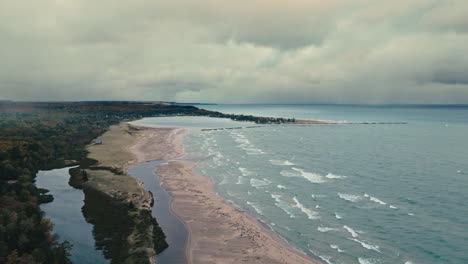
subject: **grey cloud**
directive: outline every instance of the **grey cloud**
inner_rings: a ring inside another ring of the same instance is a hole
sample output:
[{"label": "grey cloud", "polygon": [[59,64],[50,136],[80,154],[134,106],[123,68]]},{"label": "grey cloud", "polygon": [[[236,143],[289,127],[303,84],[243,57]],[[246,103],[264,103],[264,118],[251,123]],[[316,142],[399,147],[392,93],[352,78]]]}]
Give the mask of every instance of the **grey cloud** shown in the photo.
[{"label": "grey cloud", "polygon": [[434,74],[432,82],[439,83],[451,85],[468,85],[468,68],[463,68],[461,69],[452,69],[439,71]]},{"label": "grey cloud", "polygon": [[94,1],[88,0],[66,1],[57,0],[27,1],[0,0],[0,99],[41,100],[110,100],[114,99],[137,100],[169,100],[237,103],[241,102],[284,103],[332,102],[343,103],[468,103],[468,50],[465,45],[468,41],[467,22],[468,2],[460,0],[431,1],[423,0],[401,0],[386,2],[367,0],[295,1],[291,3],[276,0],[230,1],[216,2],[205,0],[176,0]]}]

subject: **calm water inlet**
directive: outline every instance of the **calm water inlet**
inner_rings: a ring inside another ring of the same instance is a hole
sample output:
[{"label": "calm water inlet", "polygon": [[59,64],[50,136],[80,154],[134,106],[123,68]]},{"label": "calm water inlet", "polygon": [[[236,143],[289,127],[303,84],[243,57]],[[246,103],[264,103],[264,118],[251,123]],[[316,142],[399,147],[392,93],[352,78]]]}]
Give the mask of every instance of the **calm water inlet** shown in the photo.
[{"label": "calm water inlet", "polygon": [[153,192],[154,203],[152,210],[152,214],[156,219],[166,236],[166,240],[169,246],[169,247],[155,257],[158,264],[169,264],[173,263],[182,264],[186,263],[185,252],[188,236],[188,232],[182,222],[171,212],[170,205],[172,199],[168,193],[161,187],[161,183],[159,177],[155,174],[156,166],[165,163],[164,161],[152,161],[150,162],[142,163],[134,166],[127,170],[129,174],[143,182],[143,187],[147,190]]},{"label": "calm water inlet", "polygon": [[95,248],[95,241],[93,235],[93,225],[86,222],[82,212],[82,208],[84,204],[84,194],[81,190],[73,188],[68,183],[70,177],[69,172],[70,167],[45,171],[39,171],[36,177],[36,184],[38,188],[43,188],[48,189],[54,198],[53,202],[40,205],[40,207],[45,213],[45,217],[51,219],[54,225],[53,232],[59,236],[59,241],[67,240],[73,244],[71,260],[75,263],[91,264],[102,263],[108,263],[109,261],[105,259],[103,253]]}]

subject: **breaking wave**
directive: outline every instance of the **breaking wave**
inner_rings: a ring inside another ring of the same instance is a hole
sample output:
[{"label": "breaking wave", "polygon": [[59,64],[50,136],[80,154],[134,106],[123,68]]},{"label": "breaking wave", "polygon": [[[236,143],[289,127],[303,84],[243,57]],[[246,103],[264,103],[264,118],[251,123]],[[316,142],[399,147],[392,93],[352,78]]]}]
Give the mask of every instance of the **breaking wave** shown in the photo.
[{"label": "breaking wave", "polygon": [[368,259],[360,257],[359,256],[358,260],[360,264],[376,264],[378,263],[374,261],[376,260],[371,259]]},{"label": "breaking wave", "polygon": [[318,213],[310,209],[305,207],[304,205],[300,203],[296,197],[293,198],[293,199],[296,204],[295,203],[295,207],[299,208],[301,211],[307,215],[310,220],[319,218]]},{"label": "breaking wave", "polygon": [[324,177],[331,179],[343,179],[347,177],[347,176],[336,175],[331,173],[329,173]]},{"label": "breaking wave", "polygon": [[298,174],[292,171],[288,170],[283,170],[279,173],[283,176],[286,177],[301,177]]},{"label": "breaking wave", "polygon": [[252,207],[257,213],[262,215],[263,213],[262,209],[257,205],[248,201],[246,203]]},{"label": "breaking wave", "polygon": [[361,244],[361,246],[367,249],[376,251],[380,253],[381,253],[379,246],[375,245],[368,244],[364,242],[354,238],[351,239],[350,237],[350,240],[354,241],[360,244]]},{"label": "breaking wave", "polygon": [[343,228],[349,232],[352,236],[352,237],[356,238],[354,237],[358,237],[358,233],[354,230],[348,226],[346,225],[344,225]]},{"label": "breaking wave", "polygon": [[345,252],[344,251],[344,249],[343,251],[340,247],[339,249],[339,246],[334,244],[330,244],[330,246],[331,248],[336,250],[341,253]]},{"label": "breaking wave", "polygon": [[379,204],[384,205],[386,205],[386,203],[377,198],[373,197],[374,196],[369,196],[370,201],[372,201]]},{"label": "breaking wave", "polygon": [[247,176],[255,174],[254,173],[245,168],[241,167],[238,168],[240,172],[241,172],[243,176]]},{"label": "breaking wave", "polygon": [[281,195],[273,194],[271,194],[271,196],[275,201],[275,205],[286,213],[290,218],[294,218],[295,216],[291,209],[292,209],[290,205],[289,205],[284,201],[281,199],[282,197]]},{"label": "breaking wave", "polygon": [[239,176],[237,181],[236,184],[239,185],[245,183],[245,177],[241,176]]},{"label": "breaking wave", "polygon": [[288,160],[270,160],[271,164],[277,166],[291,166],[296,165]]},{"label": "breaking wave", "polygon": [[252,155],[265,154],[265,152],[264,151],[260,149],[255,147],[244,135],[237,133],[231,133],[232,137],[233,137],[235,142],[239,143],[238,147],[239,147],[245,151],[246,151],[247,154]]},{"label": "breaking wave", "polygon": [[331,257],[327,256],[323,256],[314,251],[310,249],[309,250],[312,254],[316,256],[322,260],[326,263],[329,264],[334,264],[330,261]]},{"label": "breaking wave", "polygon": [[356,202],[362,199],[362,197],[358,195],[347,194],[343,193],[338,193],[338,196],[342,199],[352,202]]},{"label": "breaking wave", "polygon": [[251,187],[252,186],[256,188],[268,185],[271,183],[265,180],[262,180],[253,178],[251,179],[250,180]]},{"label": "breaking wave", "polygon": [[322,178],[324,178],[322,175],[315,173],[308,172],[298,168],[293,167],[292,170],[299,172],[302,177],[303,177],[312,183],[322,183],[327,182]]},{"label": "breaking wave", "polygon": [[318,231],[323,232],[338,231],[338,229],[334,228],[319,226],[317,229]]}]

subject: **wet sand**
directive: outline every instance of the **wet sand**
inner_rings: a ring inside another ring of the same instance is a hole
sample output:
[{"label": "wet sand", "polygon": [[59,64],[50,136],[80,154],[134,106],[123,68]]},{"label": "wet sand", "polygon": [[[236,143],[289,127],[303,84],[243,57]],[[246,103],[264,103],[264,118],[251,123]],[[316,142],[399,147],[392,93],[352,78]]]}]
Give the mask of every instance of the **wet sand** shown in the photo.
[{"label": "wet sand", "polygon": [[[220,197],[214,191],[214,183],[209,179],[194,172],[195,163],[176,160],[157,167],[157,173],[161,180],[163,188],[172,196],[171,210],[182,220],[189,232],[189,239],[186,251],[187,263],[287,263],[322,263],[307,256],[290,246],[278,236],[254,218],[237,209]],[[186,131],[179,128],[153,128],[132,126],[137,130],[136,137],[136,143],[128,149],[137,158],[127,165],[131,166],[138,163],[153,160],[170,160],[184,155],[181,137]]]}]

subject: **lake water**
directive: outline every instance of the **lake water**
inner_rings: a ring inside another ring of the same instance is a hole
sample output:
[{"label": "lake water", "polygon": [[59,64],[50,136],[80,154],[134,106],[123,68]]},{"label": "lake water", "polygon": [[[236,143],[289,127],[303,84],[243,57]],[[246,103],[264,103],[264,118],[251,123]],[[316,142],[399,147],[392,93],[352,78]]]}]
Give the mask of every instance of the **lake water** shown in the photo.
[{"label": "lake water", "polygon": [[[45,171],[39,171],[36,177],[36,187],[48,189],[50,194],[54,195],[54,201],[40,206],[45,213],[45,217],[50,218],[54,225],[53,233],[59,236],[59,242],[67,240],[73,244],[70,258],[74,263],[83,264],[108,263],[111,261],[105,259],[103,252],[95,248],[96,242],[93,233],[93,225],[87,222],[84,217],[82,212],[82,208],[84,204],[84,195],[83,191],[72,187],[68,183],[70,177],[69,172],[70,167]],[[174,215],[170,209],[171,196],[160,186],[160,181],[155,172],[156,166],[166,161],[153,161],[144,163],[131,167],[128,171],[129,175],[138,179],[144,183],[144,188],[153,193],[155,202],[152,208],[152,215],[157,219],[158,223],[166,234],[166,241],[170,246],[155,257],[158,263],[174,263],[181,264],[186,263],[185,256],[185,250],[188,237],[187,230],[181,221]]]},{"label": "lake water", "polygon": [[[273,230],[305,253],[332,264],[349,263],[369,264],[384,263],[468,263],[468,210],[466,206],[468,199],[468,107],[437,107],[419,106],[397,107],[310,105],[215,105],[200,107],[226,113],[249,114],[267,116],[358,122],[363,121],[379,121],[408,122],[408,124],[386,125],[268,125],[255,128],[203,131],[199,128],[228,127],[240,126],[238,122],[196,117],[152,118],[140,120],[139,124],[191,127],[191,132],[183,138],[187,155],[184,159],[198,162],[200,173],[215,180],[217,192],[236,206],[259,218]],[[251,124],[241,123],[245,127]]]},{"label": "lake water", "polygon": [[161,187],[159,178],[155,172],[156,166],[165,163],[165,161],[152,161],[139,164],[132,167],[128,170],[129,175],[133,176],[143,182],[143,187],[147,190],[153,192],[154,203],[152,209],[152,214],[156,219],[166,236],[166,242],[168,243],[169,247],[156,256],[156,263],[166,264],[173,263],[182,264],[186,263],[185,252],[186,245],[188,238],[188,232],[183,223],[171,212],[170,205],[172,199],[168,193]]},{"label": "lake water", "polygon": [[108,263],[101,250],[95,250],[95,241],[93,235],[93,225],[86,222],[81,210],[84,204],[84,194],[82,190],[76,189],[68,184],[70,177],[69,168],[63,168],[45,171],[39,171],[36,177],[36,187],[48,189],[50,194],[54,196],[53,202],[40,205],[40,207],[45,213],[45,218],[50,218],[54,225],[53,232],[59,236],[59,242],[67,240],[73,244],[71,252],[72,256],[69,258],[75,263],[91,264],[102,263]]}]

